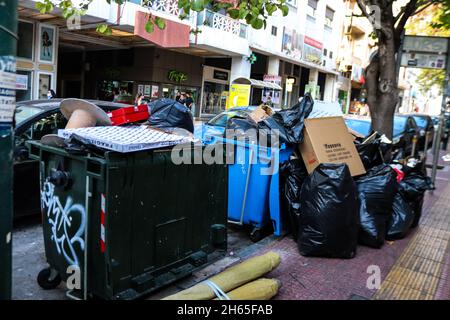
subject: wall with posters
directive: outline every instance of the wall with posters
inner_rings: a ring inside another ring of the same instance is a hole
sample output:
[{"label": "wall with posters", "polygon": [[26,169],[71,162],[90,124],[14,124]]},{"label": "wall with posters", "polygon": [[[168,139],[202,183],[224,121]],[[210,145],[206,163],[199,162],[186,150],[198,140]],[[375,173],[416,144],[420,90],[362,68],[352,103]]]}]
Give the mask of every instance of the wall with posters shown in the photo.
[{"label": "wall with posters", "polygon": [[48,90],[57,91],[57,81],[58,45],[58,30],[56,26],[41,23],[27,19],[20,19],[18,26],[18,35],[19,37],[17,51],[17,73],[21,75],[22,86],[17,92],[16,101],[21,101],[33,99],[47,99]]}]

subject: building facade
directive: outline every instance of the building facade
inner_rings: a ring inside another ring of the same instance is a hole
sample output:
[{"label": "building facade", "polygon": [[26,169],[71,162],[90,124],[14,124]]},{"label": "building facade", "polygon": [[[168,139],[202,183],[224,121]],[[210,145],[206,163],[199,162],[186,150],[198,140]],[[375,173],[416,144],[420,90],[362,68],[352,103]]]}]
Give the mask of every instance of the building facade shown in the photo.
[{"label": "building facade", "polygon": [[[39,86],[43,83],[55,90],[59,96],[101,99],[110,99],[119,93],[122,100],[132,103],[135,95],[141,91],[148,99],[165,97],[174,98],[177,92],[191,92],[195,101],[194,116],[199,117],[208,117],[221,112],[230,105],[229,99],[233,84],[247,80],[252,85],[248,104],[256,105],[270,98],[275,107],[290,107],[309,91],[317,101],[334,102],[342,100],[342,92],[346,92],[348,104],[352,92],[341,71],[349,65],[363,66],[363,61],[341,61],[343,31],[348,23],[347,15],[350,9],[345,0],[288,0],[289,14],[284,18],[279,11],[269,18],[265,29],[255,30],[243,22],[234,20],[224,14],[206,9],[200,13],[193,12],[184,20],[179,19],[180,12],[176,0],[155,0],[147,6],[140,0],[130,0],[121,5],[100,0],[93,0],[85,16],[67,21],[56,14],[40,15],[34,7],[35,0],[19,0],[19,5],[28,11],[34,11],[34,33],[38,34],[43,27],[49,26],[52,31],[54,52],[51,61],[40,61],[38,40],[42,42],[42,34],[33,36],[35,43],[32,57],[19,60],[19,71],[31,72],[30,79],[32,88],[26,97],[35,99],[43,96]],[[166,28],[162,31],[157,28],[150,34],[145,31],[147,12],[166,20]],[[97,33],[96,28],[99,23],[109,24],[113,32],[107,36]],[[357,46],[353,46],[355,52],[360,52]],[[50,79],[44,78],[47,73]]]}]

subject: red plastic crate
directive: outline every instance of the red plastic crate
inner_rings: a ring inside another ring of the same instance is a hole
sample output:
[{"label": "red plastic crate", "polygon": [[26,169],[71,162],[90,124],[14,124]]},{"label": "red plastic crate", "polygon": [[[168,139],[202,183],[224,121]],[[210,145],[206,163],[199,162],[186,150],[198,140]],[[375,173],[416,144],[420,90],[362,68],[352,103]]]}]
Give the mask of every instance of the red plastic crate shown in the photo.
[{"label": "red plastic crate", "polygon": [[126,107],[107,113],[111,120],[112,125],[119,125],[147,120],[149,118],[149,114],[147,105],[142,105],[138,106],[134,106]]}]

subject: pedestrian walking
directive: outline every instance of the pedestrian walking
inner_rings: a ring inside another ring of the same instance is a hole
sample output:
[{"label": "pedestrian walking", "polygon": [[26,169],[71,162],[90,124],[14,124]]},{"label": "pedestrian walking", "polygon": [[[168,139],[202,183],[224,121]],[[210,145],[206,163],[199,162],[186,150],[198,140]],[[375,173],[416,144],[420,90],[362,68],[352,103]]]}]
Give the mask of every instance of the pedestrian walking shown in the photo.
[{"label": "pedestrian walking", "polygon": [[47,97],[48,99],[52,99],[56,98],[56,94],[54,90],[53,89],[49,89],[47,93]]},{"label": "pedestrian walking", "polygon": [[176,102],[179,102],[181,98],[181,94],[180,91],[177,91],[175,99]]},{"label": "pedestrian walking", "polygon": [[181,93],[180,96],[179,100],[178,101],[179,103],[185,105],[186,99],[186,95],[185,93]]},{"label": "pedestrian walking", "polygon": [[189,92],[186,93],[185,106],[188,107],[191,111],[192,109],[192,108],[194,101],[192,97],[192,94]]},{"label": "pedestrian walking", "polygon": [[135,99],[135,105],[138,106],[142,104],[142,100],[144,96],[143,94],[139,92],[136,96]]}]

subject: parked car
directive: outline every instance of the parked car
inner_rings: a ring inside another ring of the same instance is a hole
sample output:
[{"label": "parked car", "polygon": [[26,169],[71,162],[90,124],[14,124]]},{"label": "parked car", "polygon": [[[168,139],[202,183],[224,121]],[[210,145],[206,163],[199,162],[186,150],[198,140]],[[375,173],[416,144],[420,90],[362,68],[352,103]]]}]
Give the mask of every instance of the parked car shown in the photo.
[{"label": "parked car", "polygon": [[214,143],[216,137],[223,137],[225,133],[226,127],[229,119],[236,117],[240,117],[245,118],[249,116],[251,112],[257,108],[254,106],[247,106],[245,107],[235,107],[224,111],[211,119],[205,123],[195,126],[194,131],[194,136],[205,144],[209,144]]},{"label": "parked car", "polygon": [[[32,100],[17,103],[15,115],[15,120],[16,126],[15,130],[14,163],[13,167],[14,173],[14,214],[15,218],[36,214],[40,212],[39,161],[29,159],[28,152],[25,142],[29,140],[39,140],[45,135],[53,133],[57,133],[58,129],[64,128],[67,122],[59,110],[59,106],[62,99],[53,99],[49,100]],[[88,100],[106,111],[117,109],[127,105],[111,102]]]},{"label": "parked car", "polygon": [[[392,143],[393,158],[401,158],[408,155],[412,152],[412,144],[414,135],[419,136],[419,129],[413,117],[409,116],[394,116],[394,121]],[[346,117],[345,122],[349,128],[365,136],[369,135],[372,131],[370,118],[365,117],[363,118]]]},{"label": "parked car", "polygon": [[[420,151],[424,150],[426,135],[428,131],[429,133],[429,137],[427,149],[429,149],[432,147],[435,130],[433,122],[433,120],[429,115],[421,114],[410,114],[404,116],[409,116],[413,117],[419,129],[419,136],[418,147]],[[402,116],[404,115],[399,115]]]}]

